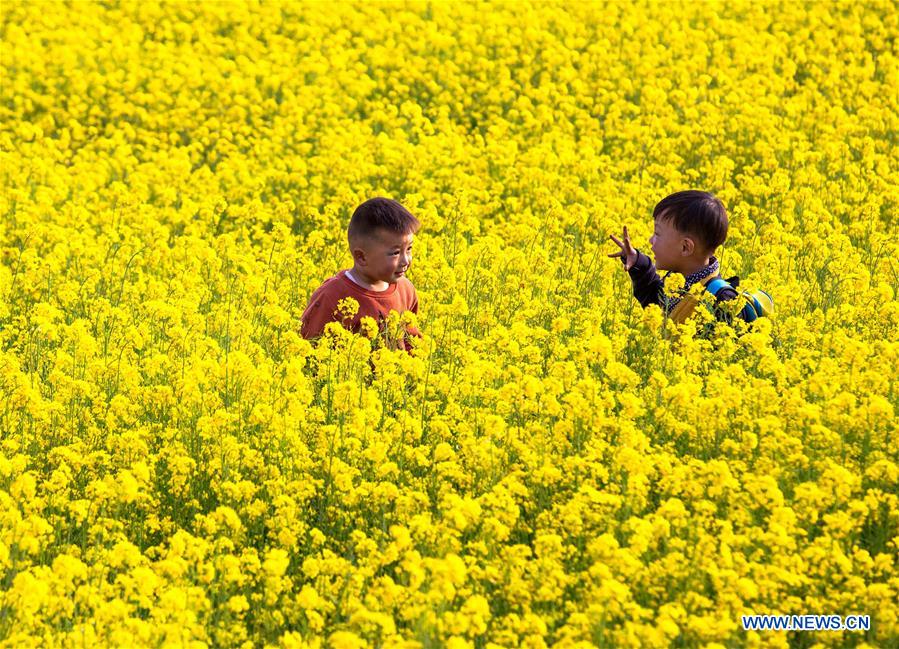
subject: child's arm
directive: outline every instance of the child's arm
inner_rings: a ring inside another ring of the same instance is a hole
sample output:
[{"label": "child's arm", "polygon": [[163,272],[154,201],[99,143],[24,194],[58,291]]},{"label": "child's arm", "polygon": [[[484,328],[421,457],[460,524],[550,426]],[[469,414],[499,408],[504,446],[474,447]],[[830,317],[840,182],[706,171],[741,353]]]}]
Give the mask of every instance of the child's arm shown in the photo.
[{"label": "child's arm", "polygon": [[663,281],[656,271],[655,267],[648,256],[641,253],[632,246],[627,229],[624,227],[621,241],[613,235],[609,236],[619,247],[621,251],[607,255],[611,257],[617,257],[621,259],[632,281],[634,296],[644,308],[651,304],[657,304],[661,306],[665,306],[663,287]]},{"label": "child's arm", "polygon": [[663,280],[657,272],[653,263],[647,255],[637,251],[637,260],[628,271],[633,285],[633,292],[635,297],[644,308],[653,303],[664,307],[666,303],[663,288]]}]

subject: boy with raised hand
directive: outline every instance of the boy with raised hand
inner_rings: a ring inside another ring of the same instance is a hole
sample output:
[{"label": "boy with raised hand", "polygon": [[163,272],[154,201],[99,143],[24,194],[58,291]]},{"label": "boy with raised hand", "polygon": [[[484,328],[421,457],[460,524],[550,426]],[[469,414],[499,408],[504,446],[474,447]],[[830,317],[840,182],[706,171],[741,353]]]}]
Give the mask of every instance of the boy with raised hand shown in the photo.
[{"label": "boy with raised hand", "polygon": [[[308,339],[320,336],[326,324],[333,321],[340,322],[351,331],[358,332],[364,317],[374,318],[383,334],[390,310],[401,314],[407,311],[418,314],[418,301],[415,287],[405,276],[412,262],[412,247],[414,236],[421,224],[408,210],[395,200],[378,197],[366,201],[357,207],[351,218],[347,233],[354,264],[351,269],[340,271],[325,281],[312,295],[302,317],[301,335]],[[338,309],[338,302],[346,298],[354,298],[360,307],[354,314],[346,318]],[[397,344],[408,351],[411,347],[405,334]],[[414,327],[409,326],[404,333],[421,336]]]},{"label": "boy with raised hand", "polygon": [[[736,299],[739,294],[735,288],[740,278],[730,278],[725,282],[709,283],[719,279],[719,262],[713,253],[726,239],[728,231],[728,217],[722,202],[709,192],[689,190],[671,194],[660,201],[653,210],[655,225],[650,242],[655,262],[632,246],[626,226],[621,237],[609,236],[620,247],[619,251],[607,256],[620,258],[632,281],[634,295],[644,308],[651,304],[657,304],[676,321],[683,322],[697,304],[687,300],[690,288],[697,283],[721,287],[715,289],[715,318],[730,321],[728,311],[718,308],[722,302]],[[656,271],[661,270],[684,275],[685,281],[680,297],[666,297],[663,287],[664,280]]]}]

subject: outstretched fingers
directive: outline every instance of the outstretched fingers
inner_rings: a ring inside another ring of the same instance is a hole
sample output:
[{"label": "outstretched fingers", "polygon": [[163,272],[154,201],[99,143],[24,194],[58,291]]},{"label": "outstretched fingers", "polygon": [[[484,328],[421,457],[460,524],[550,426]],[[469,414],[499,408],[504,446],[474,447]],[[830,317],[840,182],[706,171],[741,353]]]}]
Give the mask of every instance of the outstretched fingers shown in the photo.
[{"label": "outstretched fingers", "polygon": [[609,237],[619,246],[620,250],[616,252],[606,255],[609,257],[624,257],[626,253],[626,248],[624,243],[615,236],[610,234]]},{"label": "outstretched fingers", "polygon": [[630,239],[628,230],[625,225],[623,228],[623,242],[624,244],[623,249],[629,254],[633,254],[636,252],[632,244]]}]

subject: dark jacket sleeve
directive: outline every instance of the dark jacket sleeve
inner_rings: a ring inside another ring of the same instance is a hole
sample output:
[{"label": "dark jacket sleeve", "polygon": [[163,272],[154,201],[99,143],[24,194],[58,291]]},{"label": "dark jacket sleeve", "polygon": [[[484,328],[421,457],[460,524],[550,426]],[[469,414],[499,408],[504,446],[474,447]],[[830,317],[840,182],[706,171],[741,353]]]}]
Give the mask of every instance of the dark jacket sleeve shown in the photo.
[{"label": "dark jacket sleeve", "polygon": [[637,250],[637,259],[628,272],[633,284],[633,294],[644,308],[651,304],[666,305],[663,288],[663,281],[649,257]]}]

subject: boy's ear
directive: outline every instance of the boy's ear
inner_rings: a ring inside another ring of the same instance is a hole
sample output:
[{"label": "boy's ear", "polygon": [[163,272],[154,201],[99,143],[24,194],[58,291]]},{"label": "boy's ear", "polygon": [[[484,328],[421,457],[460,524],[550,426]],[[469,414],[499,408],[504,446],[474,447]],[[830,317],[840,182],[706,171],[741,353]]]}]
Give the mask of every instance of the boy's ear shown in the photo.
[{"label": "boy's ear", "polygon": [[692,255],[696,247],[695,243],[693,239],[689,237],[683,237],[682,240],[682,256],[688,257],[688,256]]},{"label": "boy's ear", "polygon": [[364,265],[366,262],[365,252],[363,248],[359,245],[351,247],[351,253],[353,257],[354,262],[358,264]]}]

